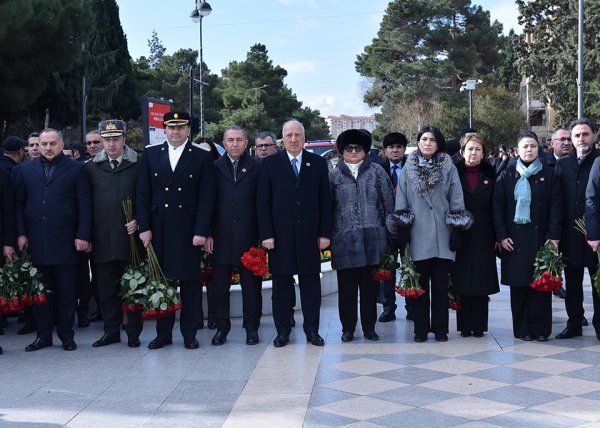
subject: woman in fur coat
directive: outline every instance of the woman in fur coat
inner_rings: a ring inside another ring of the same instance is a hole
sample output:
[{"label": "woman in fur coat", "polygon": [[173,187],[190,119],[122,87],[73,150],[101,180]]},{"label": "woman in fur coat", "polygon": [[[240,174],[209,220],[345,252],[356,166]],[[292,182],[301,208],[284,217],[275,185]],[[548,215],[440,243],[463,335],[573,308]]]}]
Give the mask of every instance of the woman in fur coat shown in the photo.
[{"label": "woman in fur coat", "polygon": [[[417,137],[418,150],[410,154],[400,176],[397,188],[395,212],[387,222],[391,232],[399,233],[399,239],[409,239],[411,254],[420,277],[420,285],[426,293],[415,299],[414,306],[414,341],[425,342],[429,331],[433,332],[437,341],[444,342],[448,340],[448,279],[451,264],[454,260],[456,250],[459,245],[461,230],[470,228],[473,218],[464,208],[463,193],[457,171],[449,155],[445,153],[445,140],[441,132],[435,127],[427,126],[420,130]],[[403,229],[410,227],[410,234],[402,233]]]},{"label": "woman in fur coat", "polygon": [[454,289],[459,297],[462,308],[457,314],[457,327],[463,337],[482,337],[488,328],[488,295],[499,292],[499,286],[496,265],[496,243],[493,216],[493,195],[496,176],[494,167],[484,161],[486,149],[485,141],[475,135],[461,140],[461,157],[456,165],[464,196],[465,207],[474,217],[473,227],[461,235],[461,248],[457,250],[455,262],[451,268],[451,276]]},{"label": "woman in fur coat", "polygon": [[352,129],[340,133],[336,142],[338,151],[343,155],[336,168],[330,172],[329,178],[333,204],[333,228],[331,241],[332,259],[332,267],[337,270],[338,285],[339,313],[342,326],[342,342],[352,341],[357,321],[358,292],[360,291],[360,317],[364,339],[375,341],[380,339],[374,329],[377,318],[377,297],[379,293],[379,283],[373,279],[373,272],[380,263],[387,247],[387,233],[385,225],[386,216],[394,210],[393,189],[390,178],[381,166],[372,162],[368,155],[372,142],[370,133],[364,130]]}]

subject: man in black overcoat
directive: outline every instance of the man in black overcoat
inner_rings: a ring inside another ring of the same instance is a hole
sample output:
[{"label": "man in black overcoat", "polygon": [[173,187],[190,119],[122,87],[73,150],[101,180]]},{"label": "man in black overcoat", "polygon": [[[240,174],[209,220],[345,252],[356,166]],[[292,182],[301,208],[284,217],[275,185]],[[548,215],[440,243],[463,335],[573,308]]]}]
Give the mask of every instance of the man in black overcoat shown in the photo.
[{"label": "man in black overcoat", "polygon": [[[176,282],[180,289],[182,304],[180,316],[180,329],[186,349],[196,349],[200,346],[196,338],[197,327],[200,321],[201,303],[201,290],[198,282],[201,272],[201,249],[209,233],[214,204],[215,182],[213,159],[210,153],[193,145],[188,139],[190,132],[190,115],[184,112],[169,112],[164,115],[163,120],[167,141],[162,144],[145,148],[140,164],[136,196],[136,219],[139,225],[140,237],[145,246],[152,242],[163,271],[167,278]],[[148,345],[148,349],[157,349],[172,343],[172,333],[176,314],[157,320],[157,337]]]},{"label": "man in black overcoat", "polygon": [[240,259],[244,252],[258,245],[258,224],[256,208],[256,191],[259,162],[246,152],[248,141],[244,131],[240,126],[232,125],[225,130],[223,141],[227,154],[215,161],[216,189],[216,201],[212,224],[212,235],[207,239],[206,250],[212,254],[213,272],[213,280],[215,289],[217,324],[218,329],[212,340],[213,345],[218,346],[224,343],[231,328],[230,315],[230,291],[232,269],[236,267],[240,275],[243,307],[243,326],[246,331],[246,343],[251,346],[259,342],[258,330],[261,314],[261,277],[254,275],[243,266]]},{"label": "man in black overcoat", "polygon": [[[586,242],[585,236],[574,228],[575,220],[584,217],[586,188],[594,160],[600,155],[600,151],[595,150],[593,144],[595,140],[596,126],[591,120],[583,118],[573,121],[570,126],[572,143],[575,149],[569,155],[559,158],[556,163],[555,172],[560,181],[561,191],[563,202],[563,222],[560,248],[566,260],[565,274],[566,290],[565,304],[568,317],[567,325],[563,331],[556,336],[557,339],[566,339],[582,335],[582,323],[584,318],[583,297],[583,282],[584,268],[588,268],[590,277],[596,272],[598,265],[598,258]],[[596,334],[600,334],[600,299],[594,289],[592,293],[594,310],[593,323]]]},{"label": "man in black overcoat", "polygon": [[[17,241],[15,217],[16,211],[14,194],[10,174],[6,171],[0,169],[0,199],[1,203],[0,210],[0,244],[2,247],[0,254],[0,266],[4,265],[5,261],[12,261],[14,255]],[[2,349],[0,346],[0,356],[2,353]]]},{"label": "man in black overcoat", "polygon": [[[405,134],[394,132],[385,135],[382,142],[384,148],[385,158],[381,165],[390,177],[395,193],[400,173],[406,161],[405,151],[406,153],[407,140]],[[396,293],[395,291],[396,277],[395,271],[391,280],[380,281],[380,292],[379,301],[383,306],[383,311],[379,318],[379,322],[389,322],[396,319],[395,311],[397,307],[396,303]],[[405,298],[405,308],[407,313],[406,318],[410,320],[413,319],[411,303],[415,299]],[[399,249],[397,240],[390,240],[390,250],[399,250],[400,254],[403,255],[404,247]]]},{"label": "man in black overcoat", "polygon": [[[92,187],[93,209],[93,226],[92,243],[94,251],[92,261],[95,266],[95,271],[100,310],[104,324],[104,335],[94,343],[92,347],[100,347],[120,342],[120,329],[122,321],[121,300],[119,296],[121,289],[120,280],[129,262],[130,256],[130,242],[129,235],[137,231],[137,221],[126,222],[122,202],[129,198],[134,202],[138,173],[138,154],[126,145],[126,124],[120,120],[105,120],[98,125],[104,148],[86,166]],[[129,312],[126,330],[128,337],[128,347],[140,347],[139,336],[141,329],[141,318],[139,312]]]},{"label": "man in black overcoat", "polygon": [[27,248],[34,264],[42,272],[42,280],[48,290],[46,304],[34,305],[34,316],[37,326],[37,339],[26,347],[26,351],[36,351],[52,345],[52,330],[56,319],[57,333],[62,342],[63,349],[70,351],[75,350],[77,346],[74,340],[74,321],[76,302],[76,273],[79,252],[89,252],[91,247],[91,224],[92,220],[90,183],[83,164],[67,158],[62,152],[64,145],[61,133],[53,129],[46,129],[40,133],[40,144],[41,156],[20,166],[15,178],[17,209],[17,229],[19,251]]},{"label": "man in black overcoat", "polygon": [[277,331],[273,346],[282,347],[288,343],[291,330],[289,313],[294,285],[293,275],[298,273],[302,309],[304,317],[304,331],[308,341],[317,346],[324,346],[324,339],[318,334],[321,299],[320,276],[320,251],[328,247],[330,243],[332,220],[332,203],[329,185],[327,164],[324,158],[304,150],[305,134],[303,125],[298,120],[289,120],[283,126],[284,150],[263,160],[260,166],[257,193],[257,201],[259,224],[259,233],[262,245],[269,250],[270,269],[273,279],[272,299],[274,320]]}]

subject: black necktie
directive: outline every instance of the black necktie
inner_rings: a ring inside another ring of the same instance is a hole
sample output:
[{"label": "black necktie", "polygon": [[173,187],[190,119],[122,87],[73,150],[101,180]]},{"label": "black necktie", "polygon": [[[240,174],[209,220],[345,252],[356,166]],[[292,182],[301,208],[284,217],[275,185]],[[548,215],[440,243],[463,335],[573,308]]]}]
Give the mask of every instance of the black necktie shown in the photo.
[{"label": "black necktie", "polygon": [[581,165],[582,161],[583,163],[584,157],[582,157],[584,156],[578,158],[578,165]]},{"label": "black necktie", "polygon": [[119,164],[118,160],[111,160],[110,163],[111,163],[112,169],[116,169],[117,168]]},{"label": "black necktie", "polygon": [[397,166],[399,165],[393,165],[392,168],[392,172],[391,176],[394,189],[397,187],[398,180],[397,171],[399,167]]},{"label": "black necktie", "polygon": [[234,181],[237,181],[237,170],[238,160],[234,160],[232,164],[233,168],[233,175]]}]

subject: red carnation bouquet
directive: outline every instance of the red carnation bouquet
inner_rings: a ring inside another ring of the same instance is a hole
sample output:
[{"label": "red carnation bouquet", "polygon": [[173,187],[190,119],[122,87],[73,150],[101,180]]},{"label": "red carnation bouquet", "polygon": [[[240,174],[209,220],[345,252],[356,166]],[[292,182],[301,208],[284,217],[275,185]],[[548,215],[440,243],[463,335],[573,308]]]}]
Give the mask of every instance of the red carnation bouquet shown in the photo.
[{"label": "red carnation bouquet", "polygon": [[530,286],[532,288],[537,291],[546,292],[551,292],[559,290],[562,285],[562,272],[565,265],[561,254],[555,246],[549,242],[540,248],[537,254],[534,265],[535,268],[534,279]]},{"label": "red carnation bouquet", "polygon": [[375,271],[372,278],[376,281],[385,281],[392,280],[394,276],[394,272],[400,267],[400,265],[397,260],[398,254],[395,250],[384,254],[381,262],[379,266]]},{"label": "red carnation bouquet", "polygon": [[396,286],[396,293],[397,293],[404,297],[417,298],[424,294],[425,290],[420,287],[419,282],[420,275],[416,270],[410,251],[410,246],[407,244],[400,268],[400,284]]},{"label": "red carnation bouquet", "polygon": [[461,302],[459,297],[454,288],[452,280],[450,274],[448,277],[448,308],[457,311],[462,310]]},{"label": "red carnation bouquet", "polygon": [[260,247],[252,247],[241,256],[241,261],[244,267],[250,271],[253,275],[261,277],[265,277],[269,274],[268,263],[268,258],[266,250]]},{"label": "red carnation bouquet", "polygon": [[42,304],[46,302],[46,288],[41,279],[41,272],[33,265],[27,252],[23,251],[22,257],[15,257],[11,262],[7,262],[0,270],[0,314],[17,312],[28,306],[36,304]]}]

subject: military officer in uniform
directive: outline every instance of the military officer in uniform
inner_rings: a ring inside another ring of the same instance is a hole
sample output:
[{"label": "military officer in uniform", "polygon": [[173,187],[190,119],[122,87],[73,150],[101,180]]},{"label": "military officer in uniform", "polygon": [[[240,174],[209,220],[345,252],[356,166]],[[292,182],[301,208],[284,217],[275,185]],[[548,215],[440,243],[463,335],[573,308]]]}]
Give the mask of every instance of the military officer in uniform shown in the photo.
[{"label": "military officer in uniform", "polygon": [[[112,119],[99,123],[99,131],[103,141],[103,148],[86,166],[92,188],[93,214],[93,235],[92,244],[94,251],[92,262],[94,263],[100,307],[104,324],[104,335],[94,343],[92,347],[101,347],[120,342],[120,326],[122,322],[121,301],[119,297],[120,281],[129,261],[130,251],[130,241],[128,235],[137,232],[137,221],[126,222],[122,202],[127,199],[134,200],[138,174],[138,154],[126,145],[126,126],[124,121]],[[141,318],[139,312],[128,313],[128,321],[125,327],[128,337],[128,347],[140,347],[139,335],[141,331]]]},{"label": "military officer in uniform", "polygon": [[[166,278],[177,282],[181,292],[182,306],[180,317],[180,328],[186,349],[195,349],[200,346],[195,337],[200,318],[201,302],[201,290],[197,282],[201,272],[201,250],[209,233],[215,197],[215,176],[212,156],[207,152],[193,145],[189,139],[190,129],[190,115],[184,112],[169,112],[164,115],[163,120],[167,141],[160,145],[146,147],[140,163],[135,209],[140,233],[140,238],[146,247],[151,241]],[[157,349],[172,343],[172,332],[175,320],[175,314],[157,321],[157,337],[149,343],[148,349]]]}]

